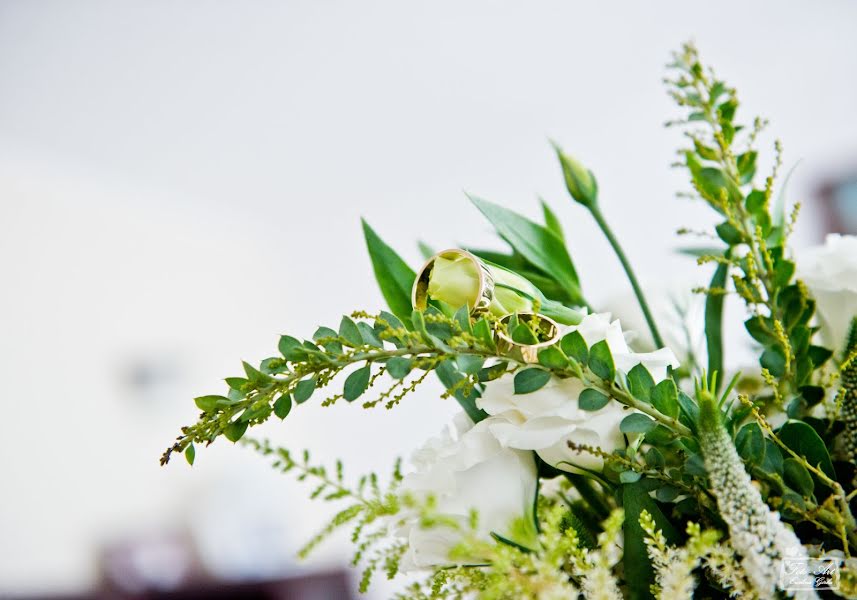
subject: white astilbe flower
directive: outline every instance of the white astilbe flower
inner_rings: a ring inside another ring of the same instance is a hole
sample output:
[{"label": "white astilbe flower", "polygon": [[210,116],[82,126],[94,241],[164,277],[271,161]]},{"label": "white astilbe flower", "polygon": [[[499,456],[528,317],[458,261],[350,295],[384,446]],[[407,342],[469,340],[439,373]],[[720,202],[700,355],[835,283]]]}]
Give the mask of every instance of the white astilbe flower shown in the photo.
[{"label": "white astilbe flower", "polygon": [[741,598],[745,600],[754,600],[759,597],[750,589],[743,569],[736,559],[734,551],[729,547],[723,544],[715,544],[704,559],[705,568],[710,575],[732,598]]},{"label": "white astilbe flower", "polygon": [[[729,527],[731,545],[742,557],[742,567],[759,597],[763,599],[774,598],[780,583],[784,558],[808,559],[808,555],[794,532],[783,524],[776,512],[770,510],[753,484],[736,450],[731,438],[721,423],[719,407],[715,398],[706,389],[699,392],[700,414],[700,442],[712,491],[716,498],[720,515]],[[800,599],[818,598],[814,590],[794,591],[794,597]]]},{"label": "white astilbe flower", "polygon": [[645,539],[648,554],[652,562],[655,574],[655,583],[652,587],[652,593],[659,598],[666,600],[676,598],[691,598],[697,582],[692,572],[700,564],[700,555],[696,552],[691,552],[688,547],[669,547],[663,534],[657,527],[651,515],[647,511],[642,511],[640,519],[640,524],[647,535]]},{"label": "white astilbe flower", "polygon": [[588,553],[576,565],[578,574],[582,574],[581,587],[585,600],[624,600],[612,569],[615,564],[621,559],[622,553],[620,540],[624,515],[623,511],[618,510],[613,512],[604,524],[604,531],[598,535],[598,549]]}]

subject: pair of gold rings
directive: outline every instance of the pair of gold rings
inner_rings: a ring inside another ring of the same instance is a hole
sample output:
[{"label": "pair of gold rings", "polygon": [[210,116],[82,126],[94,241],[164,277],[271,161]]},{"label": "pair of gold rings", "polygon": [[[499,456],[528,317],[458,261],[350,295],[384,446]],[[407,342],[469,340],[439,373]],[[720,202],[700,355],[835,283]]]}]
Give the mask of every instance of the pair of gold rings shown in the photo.
[{"label": "pair of gold rings", "polygon": [[[505,354],[509,354],[525,362],[532,363],[538,362],[538,353],[540,349],[553,345],[559,339],[560,329],[556,322],[546,316],[534,313],[517,313],[502,316],[495,331],[495,340],[500,351]],[[437,253],[427,260],[419,272],[412,288],[412,306],[418,310],[424,310],[428,307],[430,281],[437,259],[455,260],[463,258],[471,264],[477,279],[477,288],[475,296],[469,303],[471,316],[477,317],[489,311],[494,298],[495,288],[495,281],[488,267],[477,257],[471,253],[460,249],[449,249]],[[508,327],[514,316],[525,321],[533,327],[539,339],[546,340],[533,344],[527,344],[514,341],[511,336]]]}]

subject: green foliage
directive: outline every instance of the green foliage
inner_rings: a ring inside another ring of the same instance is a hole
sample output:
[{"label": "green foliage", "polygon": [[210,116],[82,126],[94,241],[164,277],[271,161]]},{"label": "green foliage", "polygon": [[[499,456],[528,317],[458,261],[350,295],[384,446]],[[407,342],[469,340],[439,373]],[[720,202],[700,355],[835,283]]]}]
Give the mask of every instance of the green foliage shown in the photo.
[{"label": "green foliage", "polygon": [[721,332],[722,300],[729,268],[733,268],[732,281],[735,291],[755,314],[747,323],[747,332],[764,347],[759,363],[777,380],[777,393],[790,398],[800,397],[800,388],[809,383],[814,370],[821,366],[820,356],[810,350],[811,333],[809,322],[814,312],[814,302],[803,285],[793,281],[795,264],[787,258],[786,245],[793,223],[779,222],[772,213],[770,202],[782,150],[777,142],[775,167],[762,188],[754,186],[757,152],[752,146],[765,123],[758,118],[750,129],[735,122],[738,103],[736,92],[703,67],[693,46],[687,44],[671,64],[677,76],[669,82],[670,93],[677,103],[688,111],[687,118],[670,124],[684,127],[693,147],[681,150],[695,193],[726,219],[716,227],[717,236],[728,246],[721,254],[702,255],[699,263],[716,262],[718,266],[711,283],[706,310],[706,331],[709,354],[709,374],[723,369]]},{"label": "green foliage", "polygon": [[372,263],[376,279],[381,289],[383,295],[391,311],[398,317],[404,321],[409,317],[411,310],[411,290],[417,274],[399,257],[397,253],[380,238],[364,219],[363,221],[363,229],[367,247]]},{"label": "green foliage", "polygon": [[471,196],[471,200],[495,228],[499,236],[511,246],[515,253],[519,254],[524,260],[568,292],[568,298],[571,303],[577,305],[585,304],[581,294],[579,278],[569,253],[562,238],[553,231],[518,214],[493,203]]},{"label": "green foliage", "polygon": [[[201,414],[163,455],[162,464],[179,451],[192,466],[197,450],[221,437],[251,446],[274,461],[274,467],[314,483],[311,498],[345,504],[301,553],[305,555],[340,527],[353,526],[354,562],[364,564],[363,590],[378,570],[395,577],[407,544],[393,535],[403,507],[419,514],[423,523],[451,527],[463,539],[450,558],[485,557],[484,568],[442,568],[408,590],[407,598],[561,598],[623,591],[627,597],[683,597],[699,583],[706,597],[722,597],[723,591],[754,597],[727,539],[692,522],[680,533],[688,516],[706,525],[723,523],[723,514],[709,482],[718,473],[707,461],[712,452],[701,434],[722,427],[726,447],[739,453],[734,463],[748,471],[764,502],[792,524],[805,543],[857,554],[857,527],[852,510],[856,495],[853,462],[857,440],[857,321],[841,362],[831,366],[833,350],[813,343],[815,302],[799,280],[787,244],[797,211],[786,219],[784,206],[771,206],[781,149],[776,144],[775,170],[759,184],[756,138],[764,122],[746,128],[737,121],[737,93],[702,66],[693,46],[686,46],[676,57],[670,93],[686,113],[680,122],[690,143],[679,154],[696,196],[715,210],[717,247],[694,251],[700,264],[715,263],[704,308],[708,371],[698,372],[695,360],[658,383],[642,364],[621,373],[606,340],[591,345],[575,330],[540,351],[534,364],[496,342],[500,330],[521,344],[544,340],[527,319],[512,315],[504,329],[493,316],[471,316],[466,307],[456,311],[439,303],[422,311],[412,310],[410,294],[416,273],[363,221],[363,229],[375,275],[390,312],[343,315],[337,327],[319,326],[309,340],[283,334],[277,342],[279,354],[243,367],[241,376],[227,378],[225,395],[203,395],[194,400]],[[333,470],[311,463],[308,452],[299,456],[248,438],[246,432],[273,416],[294,419],[304,402],[394,408],[433,372],[443,386],[442,398],[454,398],[475,423],[488,416],[476,404],[485,387],[501,377],[512,377],[515,394],[536,394],[554,378],[578,380],[578,408],[594,413],[617,401],[630,410],[619,426],[626,443],[610,451],[569,441],[570,450],[593,454],[604,460],[603,472],[563,473],[538,459],[539,475],[546,488],[538,499],[539,545],[526,550],[498,537],[486,540],[477,535],[478,514],[465,524],[444,519],[431,497],[423,506],[399,492],[399,466],[384,489],[374,474],[360,478],[355,486],[345,485],[341,462]],[[586,302],[557,214],[542,200],[543,225],[485,200],[470,198],[512,251],[473,250],[478,257],[530,280],[538,290],[530,300],[538,312],[561,320]],[[571,198],[588,209],[621,260],[658,346],[661,338],[626,256],[600,211],[594,174],[556,148]],[[749,309],[744,328],[759,347],[759,371],[724,379],[723,307],[726,294],[737,294]],[[765,416],[786,411],[788,422],[773,428]],[[614,543],[621,529],[624,536],[622,564]]]},{"label": "green foliage", "polygon": [[403,544],[390,545],[385,542],[392,534],[398,522],[396,517],[402,509],[402,498],[398,491],[402,479],[400,461],[396,461],[387,486],[382,488],[377,475],[373,473],[360,477],[354,485],[346,484],[344,467],[341,461],[337,461],[333,470],[321,465],[312,463],[310,454],[307,450],[297,455],[282,447],[272,447],[267,440],[246,439],[243,443],[271,460],[273,468],[284,473],[294,473],[299,481],[310,483],[313,487],[309,498],[331,503],[345,503],[327,524],[299,550],[299,557],[304,558],[337,531],[347,526],[352,528],[351,541],[356,549],[351,562],[355,566],[363,563],[364,569],[360,587],[365,592],[379,564],[383,564],[388,577],[392,579],[398,573],[399,561],[406,548]]}]

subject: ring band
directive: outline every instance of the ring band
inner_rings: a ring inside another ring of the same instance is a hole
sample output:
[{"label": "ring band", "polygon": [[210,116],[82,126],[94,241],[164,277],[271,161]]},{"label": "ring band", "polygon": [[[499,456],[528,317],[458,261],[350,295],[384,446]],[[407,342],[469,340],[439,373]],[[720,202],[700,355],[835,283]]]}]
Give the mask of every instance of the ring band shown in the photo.
[{"label": "ring band", "polygon": [[473,265],[478,278],[478,293],[471,306],[470,313],[474,317],[488,311],[494,297],[494,280],[484,263],[471,253],[460,249],[449,249],[437,253],[428,259],[418,274],[413,286],[411,298],[413,308],[422,311],[427,308],[429,296],[428,290],[432,272],[437,258],[452,259],[463,257],[469,260]]},{"label": "ring band", "polygon": [[557,323],[544,315],[533,313],[517,313],[518,318],[523,318],[537,320],[536,333],[547,338],[545,341],[534,344],[526,344],[515,342],[505,330],[505,327],[514,315],[510,314],[500,319],[496,332],[496,341],[499,351],[505,354],[509,354],[527,363],[538,363],[538,351],[556,343],[560,336],[560,329]]}]

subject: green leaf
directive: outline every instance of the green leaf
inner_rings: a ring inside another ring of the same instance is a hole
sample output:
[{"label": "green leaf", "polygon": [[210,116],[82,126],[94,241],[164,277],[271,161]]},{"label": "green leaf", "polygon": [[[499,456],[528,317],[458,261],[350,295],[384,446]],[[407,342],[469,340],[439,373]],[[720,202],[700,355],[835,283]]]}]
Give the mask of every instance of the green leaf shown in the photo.
[{"label": "green leaf", "polygon": [[530,368],[519,371],[514,378],[514,394],[527,394],[535,391],[547,384],[551,377],[551,373],[541,369],[533,368]]},{"label": "green leaf", "polygon": [[554,212],[542,198],[541,200],[542,210],[546,228],[553,233],[562,241],[564,241],[564,234],[562,226]]},{"label": "green leaf", "polygon": [[271,378],[258,370],[254,367],[245,361],[242,361],[242,365],[249,381],[253,384],[257,386],[271,381]]},{"label": "green leaf", "polygon": [[615,367],[611,352],[606,340],[602,340],[593,345],[589,351],[589,368],[595,375],[606,381],[612,382],[615,377]]},{"label": "green leaf", "polygon": [[681,413],[683,415],[685,424],[689,426],[692,430],[696,431],[696,425],[699,419],[699,408],[695,401],[690,396],[679,390],[678,397],[678,402]]},{"label": "green leaf", "polygon": [[786,483],[793,489],[805,497],[809,497],[814,492],[814,484],[813,479],[808,470],[797,459],[789,458],[784,461],[784,478]]},{"label": "green leaf", "polygon": [[781,441],[798,455],[804,457],[812,465],[820,469],[829,477],[835,479],[836,477],[828,451],[823,441],[811,426],[801,421],[790,420],[780,428],[777,433]]},{"label": "green leaf", "polygon": [[236,420],[230,423],[225,427],[223,432],[225,437],[230,441],[235,442],[239,441],[246,431],[248,425],[247,421]]},{"label": "green leaf", "polygon": [[646,368],[640,362],[630,370],[627,376],[629,389],[633,397],[650,403],[652,390],[655,384],[653,378]]},{"label": "green leaf", "polygon": [[514,212],[487,201],[471,196],[471,200],[495,228],[498,234],[529,262],[554,278],[572,292],[578,304],[582,300],[578,275],[563,241],[548,229]]},{"label": "green leaf", "polygon": [[639,472],[633,471],[625,471],[620,474],[619,479],[621,483],[626,484],[630,483],[634,483],[640,480],[642,476]]},{"label": "green leaf", "polygon": [[557,370],[566,368],[569,364],[568,358],[564,354],[556,345],[542,349],[538,354],[538,359],[540,364],[550,369],[555,369]]},{"label": "green leaf", "polygon": [[485,361],[484,357],[470,354],[461,354],[455,358],[459,370],[463,373],[470,375],[475,375],[481,370]]},{"label": "green leaf", "polygon": [[625,580],[632,583],[629,587],[629,600],[639,600],[652,598],[650,587],[654,580],[654,572],[647,552],[646,535],[639,523],[643,509],[653,517],[657,528],[661,530],[670,545],[678,542],[678,533],[651,497],[645,485],[645,480],[622,485],[622,502],[625,515],[623,526],[623,548],[624,546],[623,561]]},{"label": "green leaf", "polygon": [[379,237],[366,221],[362,220],[364,235],[375,275],[377,281],[383,296],[392,313],[404,321],[409,320],[412,308],[411,299],[411,291],[417,274],[400,258],[398,254]]},{"label": "green leaf", "polygon": [[235,391],[242,392],[243,390],[243,386],[248,383],[247,379],[239,377],[229,377],[225,379],[225,381],[230,389]]},{"label": "green leaf", "polygon": [[674,382],[672,379],[665,379],[657,384],[651,391],[651,402],[656,409],[663,414],[675,418],[679,415],[678,391]]},{"label": "green leaf", "polygon": [[623,433],[646,433],[654,429],[657,424],[656,422],[646,415],[641,413],[632,413],[624,418],[620,425],[620,431]]},{"label": "green leaf", "polygon": [[[723,360],[722,319],[725,295],[721,294],[707,294],[704,313],[706,343],[708,358],[708,371],[709,377],[713,377],[715,373],[719,374],[716,392],[719,388],[723,377]],[[725,288],[729,268],[727,264],[719,263],[711,280],[710,288]]]},{"label": "green leaf", "polygon": [[824,347],[815,345],[811,345],[808,349],[808,353],[814,367],[820,367],[833,355],[832,351]]},{"label": "green leaf", "polygon": [[737,164],[742,185],[750,182],[755,174],[756,170],[757,151],[748,151],[737,156]]},{"label": "green leaf", "polygon": [[292,399],[290,394],[282,394],[274,403],[273,407],[275,415],[282,420],[287,417],[292,407]]},{"label": "green leaf", "polygon": [[777,346],[772,346],[764,351],[760,359],[760,364],[770,372],[775,377],[780,377],[785,373],[786,363],[786,359],[782,349]]},{"label": "green leaf", "polygon": [[773,334],[773,329],[768,318],[756,315],[747,320],[744,324],[746,329],[753,339],[766,346],[777,343],[777,337]]},{"label": "green leaf", "polygon": [[472,333],[472,323],[471,323],[469,307],[465,305],[459,308],[455,313],[453,318],[464,333]]},{"label": "green leaf", "polygon": [[195,456],[195,449],[193,443],[190,443],[185,450],[184,455],[187,461],[191,466],[194,464]]},{"label": "green leaf", "polygon": [[586,343],[581,334],[577,331],[572,331],[564,336],[560,342],[560,346],[565,355],[575,359],[583,366],[587,365],[589,358],[589,351]]},{"label": "green leaf", "polygon": [[309,378],[299,381],[295,387],[294,392],[294,400],[299,404],[308,400],[316,389],[316,377],[314,376]]},{"label": "green leaf", "polygon": [[760,466],[767,474],[782,474],[784,462],[782,452],[775,442],[769,439],[765,439],[765,447],[764,458]]},{"label": "green leaf", "polygon": [[491,350],[495,350],[496,346],[493,337],[491,325],[487,319],[483,318],[475,322],[473,326],[473,335],[485,346]]},{"label": "green leaf", "polygon": [[646,451],[645,456],[646,463],[651,467],[657,469],[663,469],[665,465],[665,459],[663,455],[656,447],[652,446]]},{"label": "green leaf", "polygon": [[719,168],[711,167],[703,167],[694,156],[692,152],[686,152],[686,163],[698,190],[702,196],[720,210],[718,206],[721,201],[721,194],[724,190],[729,201],[736,202],[743,201],[743,196],[740,190],[731,178],[724,174]]},{"label": "green leaf", "polygon": [[228,404],[232,402],[229,399],[223,396],[215,395],[208,395],[206,396],[198,397],[193,400],[199,409],[205,412],[211,412],[218,406],[218,402]]},{"label": "green leaf", "polygon": [[741,428],[738,433],[735,440],[735,445],[738,452],[742,459],[752,464],[760,464],[764,461],[765,455],[765,439],[761,430],[757,423],[749,423]]},{"label": "green leaf", "polygon": [[[322,339],[338,338],[338,332],[328,327],[320,326],[313,335],[313,340],[317,342]],[[323,347],[330,352],[341,354],[343,350],[342,344],[337,341],[331,341],[333,340],[324,342]]]},{"label": "green leaf", "polygon": [[306,357],[306,352],[301,341],[293,337],[286,335],[280,337],[278,346],[279,350],[283,357],[290,361],[300,361]]},{"label": "green leaf", "polygon": [[363,338],[359,329],[354,321],[347,316],[343,316],[339,328],[339,336],[343,338],[353,347],[359,347],[363,345]]},{"label": "green leaf", "polygon": [[377,335],[373,327],[364,321],[358,321],[356,324],[363,340],[364,344],[377,348],[383,348],[383,343]]},{"label": "green leaf", "polygon": [[723,240],[727,245],[733,246],[741,243],[743,239],[742,235],[737,228],[727,221],[724,221],[715,227],[715,230],[722,241]]},{"label": "green leaf", "polygon": [[608,396],[593,388],[586,388],[581,393],[578,400],[579,407],[583,410],[590,411],[597,411],[607,405],[610,400]]},{"label": "green leaf", "polygon": [[371,368],[369,364],[352,372],[346,379],[344,385],[343,397],[347,401],[351,402],[358,398],[366,391],[371,375]]},{"label": "green leaf", "polygon": [[[476,406],[476,399],[480,396],[475,388],[471,388],[466,392],[458,387],[453,393],[454,396],[464,410],[473,422],[477,423],[489,416],[485,412]],[[440,380],[447,390],[453,389],[465,377],[455,369],[454,361],[449,360],[444,360],[435,368],[435,372]]]},{"label": "green leaf", "polygon": [[404,357],[393,357],[386,361],[386,371],[393,379],[402,379],[410,373],[412,366],[412,362],[410,358]]},{"label": "green leaf", "polygon": [[661,502],[668,503],[673,501],[680,494],[680,490],[678,488],[668,485],[659,488],[655,493],[656,499]]}]

